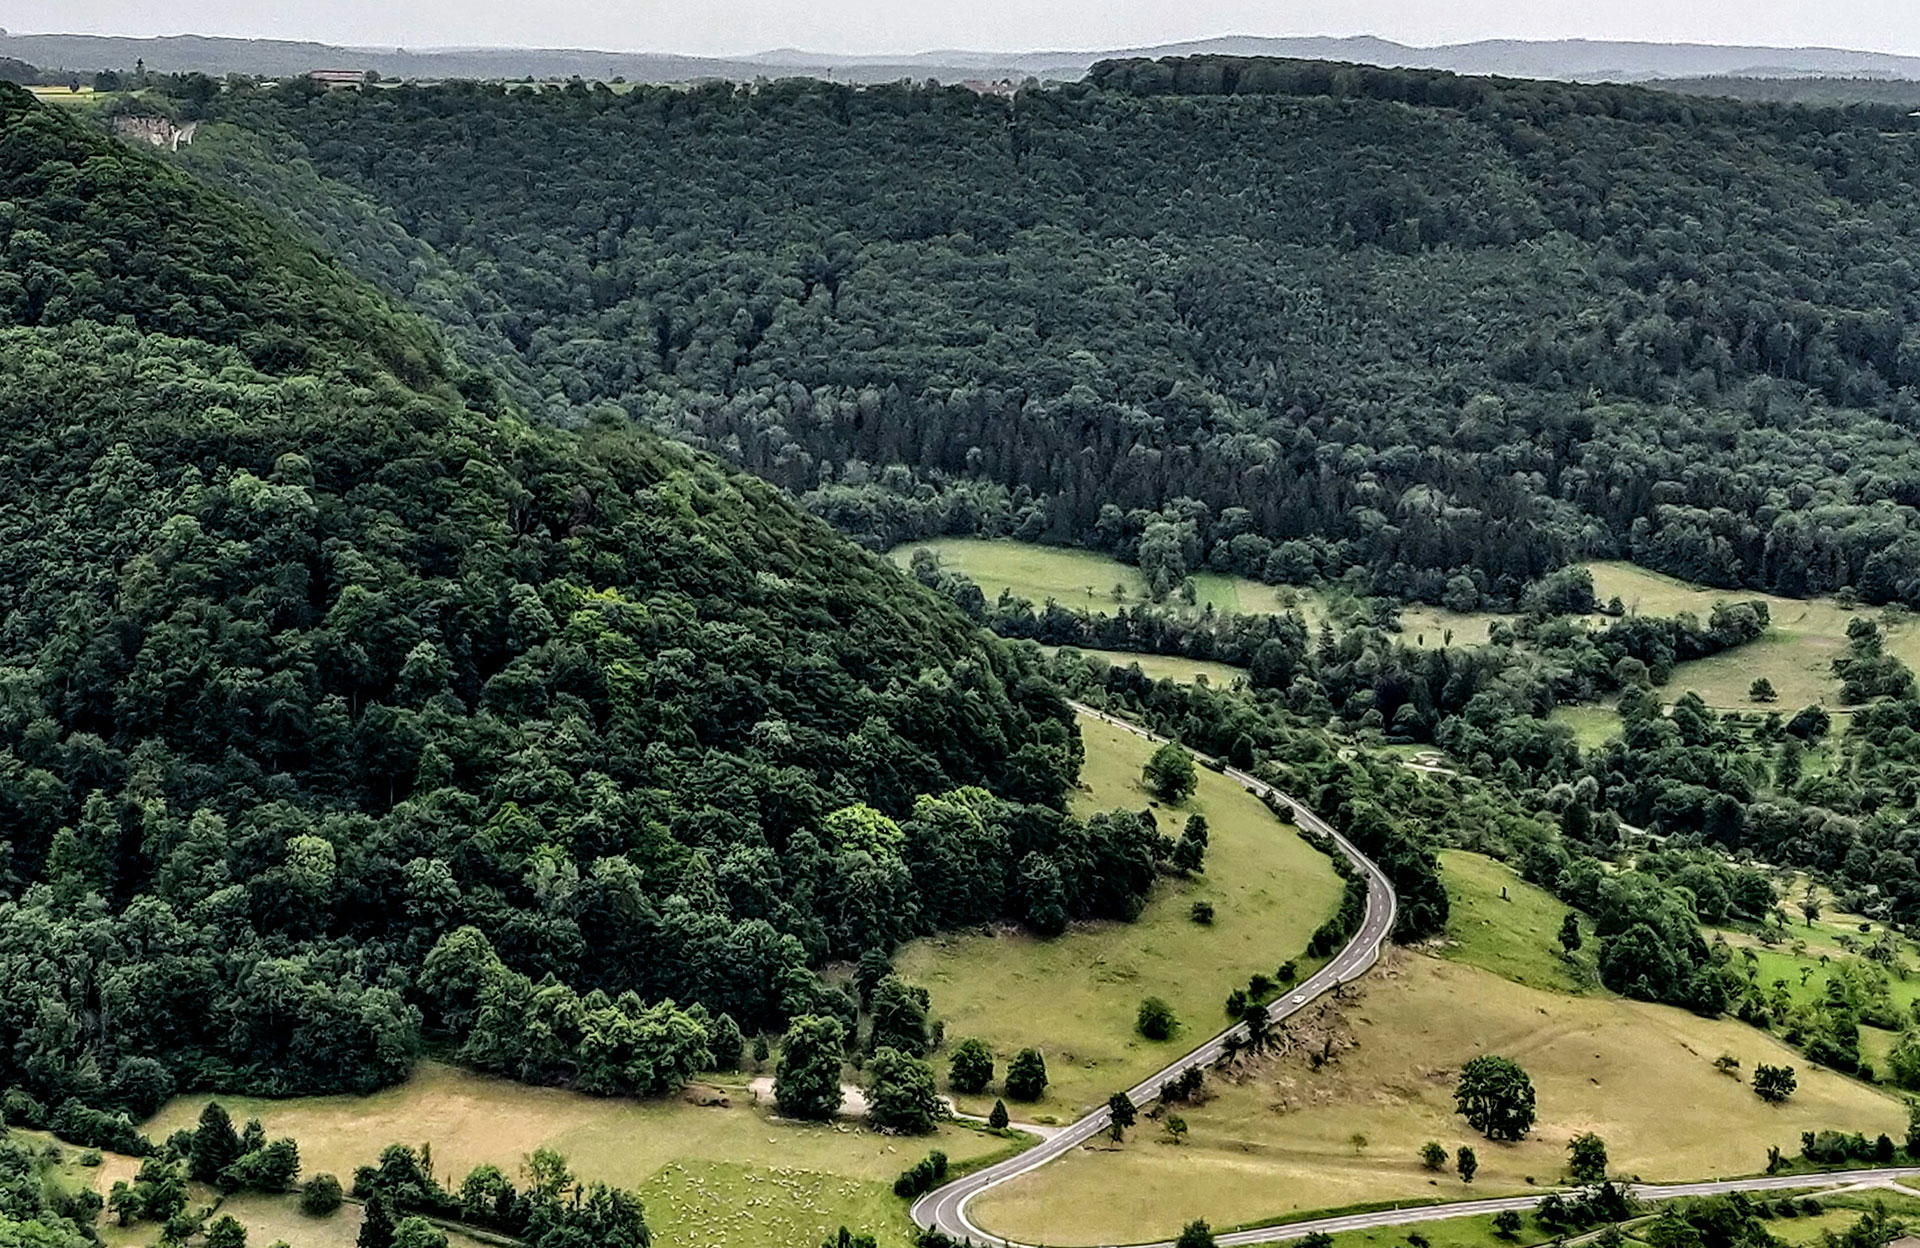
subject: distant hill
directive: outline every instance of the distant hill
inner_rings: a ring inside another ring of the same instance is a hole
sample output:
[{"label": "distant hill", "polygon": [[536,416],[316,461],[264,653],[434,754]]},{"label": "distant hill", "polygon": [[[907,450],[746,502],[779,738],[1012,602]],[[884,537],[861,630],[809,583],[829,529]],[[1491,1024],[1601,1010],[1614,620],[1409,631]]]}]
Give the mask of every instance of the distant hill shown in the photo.
[{"label": "distant hill", "polygon": [[1920,81],[1902,78],[1866,77],[1751,77],[1725,76],[1649,80],[1645,86],[1681,93],[1768,103],[1784,103],[1820,106],[1871,104],[1920,109]]},{"label": "distant hill", "polygon": [[795,76],[866,82],[932,78],[949,82],[975,78],[1077,79],[1104,59],[1204,54],[1322,59],[1384,66],[1551,79],[1630,81],[1728,76],[1783,78],[1822,76],[1920,80],[1920,58],[1860,50],[1572,40],[1541,41],[1499,40],[1418,48],[1371,36],[1278,38],[1229,36],[1139,48],[1071,51],[991,52],[960,50],[861,56],[786,49],[728,58],[562,48],[358,48],[311,42],[184,36],[144,39],[62,34],[0,35],[0,54],[52,69],[76,71],[129,68],[138,60],[157,71],[294,75],[318,68],[355,68],[403,78],[584,78],[658,82]]}]

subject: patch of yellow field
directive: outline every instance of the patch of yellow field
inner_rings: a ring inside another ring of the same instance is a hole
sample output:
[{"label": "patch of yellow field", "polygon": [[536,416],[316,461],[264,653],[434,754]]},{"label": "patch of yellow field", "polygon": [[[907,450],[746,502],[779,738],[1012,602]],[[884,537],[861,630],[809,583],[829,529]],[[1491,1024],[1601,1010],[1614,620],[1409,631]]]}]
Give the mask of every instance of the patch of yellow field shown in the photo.
[{"label": "patch of yellow field", "polygon": [[[1561,1177],[1568,1138],[1591,1129],[1606,1139],[1616,1173],[1657,1181],[1739,1175],[1763,1170],[1769,1143],[1794,1151],[1801,1131],[1828,1128],[1900,1135],[1906,1122],[1903,1105],[1875,1089],[1813,1067],[1764,1033],[1730,1019],[1706,1020],[1683,1011],[1600,995],[1573,997],[1523,986],[1477,967],[1401,952],[1368,978],[1336,1029],[1358,1043],[1318,1072],[1296,1055],[1238,1080],[1215,1079],[1216,1099],[1182,1112],[1190,1128],[1186,1145],[1171,1145],[1146,1121],[1123,1147],[1092,1146],[988,1193],[971,1207],[976,1222],[999,1235],[1056,1245],[1122,1242],[1175,1234],[1186,1221],[1202,1217],[1218,1228],[1363,1201],[1446,1199],[1520,1191]],[[1539,1120],[1527,1141],[1501,1145],[1478,1138],[1452,1110],[1453,1076],[1467,1059],[1486,1052],[1510,1056],[1529,1071],[1538,1092]],[[1737,1056],[1748,1071],[1760,1060],[1797,1066],[1800,1089],[1786,1105],[1769,1106],[1711,1064],[1723,1051]],[[1427,1139],[1476,1147],[1481,1174],[1469,1188],[1452,1173],[1429,1174],[1416,1154]]]},{"label": "patch of yellow field", "polygon": [[[1137,922],[1081,925],[1050,941],[1015,932],[948,935],[914,942],[895,959],[902,976],[931,990],[933,1014],[944,1021],[949,1043],[973,1035],[989,1041],[1004,1072],[1005,1060],[1024,1046],[1039,1046],[1047,1056],[1051,1085],[1040,1105],[1014,1107],[1016,1117],[1068,1120],[1225,1027],[1224,998],[1254,972],[1272,973],[1285,960],[1299,958],[1313,930],[1333,911],[1343,888],[1330,863],[1236,783],[1201,767],[1199,792],[1186,808],[1155,810],[1163,832],[1177,833],[1190,809],[1205,814],[1211,831],[1205,873],[1188,881],[1163,880]],[[1138,779],[1153,746],[1100,720],[1080,718],[1088,753],[1076,813],[1149,807],[1153,800]],[[1138,1037],[1133,1026],[1140,1001],[1151,994],[1169,1001],[1184,1025],[1172,1041],[1157,1044]],[[1215,922],[1195,924],[1189,912],[1197,899],[1214,904]],[[944,1085],[944,1061],[935,1060]]]}]

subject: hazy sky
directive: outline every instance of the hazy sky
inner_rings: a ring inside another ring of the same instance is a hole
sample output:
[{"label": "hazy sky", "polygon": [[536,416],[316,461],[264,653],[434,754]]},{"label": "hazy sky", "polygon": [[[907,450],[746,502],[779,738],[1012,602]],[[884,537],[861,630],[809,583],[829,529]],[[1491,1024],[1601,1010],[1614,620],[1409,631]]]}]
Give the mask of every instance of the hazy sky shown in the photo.
[{"label": "hazy sky", "polygon": [[16,32],[79,32],[141,35],[188,33],[305,38],[345,44],[411,46],[481,44],[725,53],[793,46],[840,52],[895,52],[960,47],[1000,50],[1114,47],[1230,33],[1277,35],[1370,33],[1422,45],[1491,37],[1641,39],[1731,44],[1824,45],[1920,54],[1920,4],[1912,0],[1410,0],[924,0],[171,0],[0,0],[0,26]]}]

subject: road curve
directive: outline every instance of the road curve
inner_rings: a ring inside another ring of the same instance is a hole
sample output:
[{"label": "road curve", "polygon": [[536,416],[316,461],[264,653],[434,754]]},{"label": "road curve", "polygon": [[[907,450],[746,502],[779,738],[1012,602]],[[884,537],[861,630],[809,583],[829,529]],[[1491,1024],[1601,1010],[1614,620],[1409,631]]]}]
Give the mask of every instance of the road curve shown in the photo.
[{"label": "road curve", "polygon": [[[1372,967],[1397,918],[1397,900],[1386,874],[1304,805],[1241,770],[1222,766],[1223,773],[1260,797],[1273,797],[1293,806],[1296,825],[1328,837],[1369,882],[1367,904],[1360,930],[1325,968],[1269,1006],[1268,1016],[1276,1022],[1304,1008],[1321,995]],[[1108,1112],[1103,1106],[1033,1148],[929,1192],[914,1203],[910,1215],[920,1228],[940,1230],[956,1241],[991,1248],[1030,1248],[979,1229],[967,1216],[967,1205],[984,1191],[1032,1171],[1073,1150],[1108,1127]],[[1284,1242],[1316,1232],[1335,1233],[1532,1209],[1551,1193],[1543,1193],[1388,1209],[1324,1217],[1221,1234],[1215,1240],[1223,1248]],[[1920,1176],[1920,1167],[1887,1167],[1811,1174],[1765,1176],[1675,1184],[1633,1184],[1629,1190],[1640,1200],[1651,1201],[1732,1193],[1802,1190],[1879,1183]],[[1237,1024],[1130,1089],[1128,1095],[1137,1106],[1154,1100],[1165,1083],[1193,1067],[1212,1065],[1220,1056],[1227,1036],[1245,1031]],[[1153,742],[1163,739],[1131,723],[1076,702],[1075,710]],[[1131,1246],[1131,1248],[1174,1248],[1168,1240]]]},{"label": "road curve", "polygon": [[[1268,1018],[1277,1022],[1304,1008],[1325,993],[1363,973],[1374,964],[1397,919],[1397,899],[1389,880],[1379,867],[1305,806],[1250,774],[1195,755],[1261,798],[1271,797],[1293,806],[1295,825],[1329,838],[1368,882],[1367,900],[1362,922],[1354,937],[1326,966],[1267,1007]],[[1014,1157],[962,1177],[922,1196],[912,1205],[911,1216],[918,1226],[943,1232],[956,1241],[1016,1248],[1026,1247],[984,1231],[968,1220],[967,1205],[984,1191],[1032,1171],[1069,1152],[1109,1127],[1108,1110],[1102,1106],[1038,1145]],[[1132,1103],[1141,1107],[1156,1099],[1165,1084],[1194,1067],[1208,1067],[1220,1059],[1228,1036],[1245,1034],[1244,1024],[1236,1024],[1128,1090]],[[1164,740],[1131,723],[1076,702],[1075,710],[1153,742]],[[1282,1240],[1294,1227],[1244,1233]],[[1220,1242],[1254,1243],[1262,1240],[1222,1238]]]},{"label": "road curve", "polygon": [[[1527,1195],[1403,1208],[1321,1218],[1218,1235],[1215,1242],[1222,1248],[1266,1244],[1301,1238],[1313,1232],[1333,1233],[1403,1225],[1535,1208],[1550,1192]],[[1889,1167],[1872,1169],[1669,1184],[1630,1184],[1628,1189],[1638,1201],[1655,1201],[1743,1192],[1795,1191],[1883,1183],[1898,1179],[1920,1177],[1920,1167]],[[1168,1242],[1138,1248],[1174,1248]],[[1571,1189],[1557,1189],[1566,1195]]]}]

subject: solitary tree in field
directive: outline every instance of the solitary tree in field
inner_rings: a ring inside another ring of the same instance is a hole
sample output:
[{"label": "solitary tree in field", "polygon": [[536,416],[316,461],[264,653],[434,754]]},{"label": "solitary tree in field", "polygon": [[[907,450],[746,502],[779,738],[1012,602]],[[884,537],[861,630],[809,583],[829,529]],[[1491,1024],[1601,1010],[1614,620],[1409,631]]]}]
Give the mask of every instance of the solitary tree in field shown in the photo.
[{"label": "solitary tree in field", "polygon": [[1522,1218],[1516,1210],[1502,1210],[1493,1217],[1492,1225],[1497,1235],[1504,1239],[1516,1239],[1522,1227]]},{"label": "solitary tree in field", "polygon": [[418,1216],[410,1216],[401,1220],[395,1227],[392,1248],[447,1248],[449,1242],[446,1233],[425,1218]]},{"label": "solitary tree in field", "polygon": [[1607,1150],[1603,1139],[1593,1132],[1586,1132],[1569,1140],[1569,1174],[1578,1183],[1597,1183],[1605,1178],[1608,1166]]},{"label": "solitary tree in field", "polygon": [[243,1150],[240,1138],[227,1111],[217,1102],[211,1102],[204,1108],[194,1133],[188,1168],[189,1177],[203,1183],[214,1183],[223,1171],[241,1156]]},{"label": "solitary tree in field", "polygon": [[823,1121],[831,1118],[841,1105],[840,1072],[846,1034],[838,1018],[808,1015],[795,1018],[787,1031],[775,1077],[775,1099],[781,1113],[789,1118]]},{"label": "solitary tree in field", "polygon": [[1148,997],[1141,1002],[1136,1019],[1136,1029],[1142,1037],[1155,1041],[1163,1041],[1171,1038],[1179,1026],[1177,1018],[1170,1004],[1157,997]]},{"label": "solitary tree in field", "polygon": [[1577,914],[1569,910],[1563,919],[1558,936],[1559,943],[1568,954],[1576,953],[1582,946],[1583,941]]},{"label": "solitary tree in field", "polygon": [[1137,1120],[1137,1111],[1132,1101],[1125,1092],[1115,1092],[1110,1095],[1108,1102],[1111,1138],[1117,1143],[1122,1140],[1126,1129],[1132,1127]]},{"label": "solitary tree in field", "polygon": [[204,1242],[207,1248],[246,1248],[247,1238],[244,1226],[230,1215],[222,1215],[209,1225],[205,1233]]},{"label": "solitary tree in field", "polygon": [[1009,1063],[1005,1079],[1005,1089],[1008,1096],[1024,1101],[1036,1101],[1041,1097],[1048,1082],[1048,1078],[1043,1056],[1036,1048],[1024,1048]]},{"label": "solitary tree in field", "polygon": [[1143,779],[1150,791],[1162,800],[1171,804],[1179,804],[1192,795],[1197,786],[1197,776],[1191,755],[1177,744],[1169,742],[1159,746],[1143,769]]},{"label": "solitary tree in field", "polygon": [[994,1074],[994,1062],[991,1050],[981,1039],[967,1038],[960,1041],[952,1053],[949,1063],[949,1082],[958,1091],[971,1094],[981,1093],[991,1082]]},{"label": "solitary tree in field", "polygon": [[1203,1220],[1197,1220],[1186,1224],[1175,1243],[1175,1248],[1216,1248],[1216,1241],[1210,1230],[1209,1224]]},{"label": "solitary tree in field", "polygon": [[1448,1159],[1447,1149],[1439,1142],[1430,1140],[1423,1145],[1420,1154],[1422,1163],[1426,1169],[1437,1172],[1444,1168]]},{"label": "solitary tree in field", "polygon": [[1750,685],[1749,690],[1750,700],[1760,703],[1771,703],[1777,699],[1777,694],[1771,680],[1763,676],[1755,679]]},{"label": "solitary tree in field", "polygon": [[1518,1064],[1507,1058],[1491,1055],[1482,1055],[1471,1060],[1463,1067],[1456,1090],[1456,1109],[1474,1127],[1492,1140],[1520,1140],[1531,1128],[1535,1119],[1535,1092],[1529,1076]]},{"label": "solitary tree in field", "polygon": [[1754,1092],[1764,1100],[1773,1104],[1781,1103],[1788,1099],[1798,1087],[1794,1068],[1790,1066],[1777,1066],[1761,1063],[1755,1066],[1751,1083]]},{"label": "solitary tree in field", "polygon": [[1477,1170],[1477,1157],[1472,1147],[1463,1145],[1458,1150],[1456,1156],[1456,1168],[1463,1183],[1471,1183]]},{"label": "solitary tree in field", "polygon": [[883,1047],[876,1052],[868,1066],[866,1120],[876,1129],[904,1134],[925,1134],[932,1131],[943,1109],[935,1088],[933,1072],[926,1062],[891,1048]]},{"label": "solitary tree in field", "polygon": [[1003,1130],[1009,1125],[1010,1117],[1003,1100],[997,1099],[988,1117],[988,1125],[995,1130]]}]

